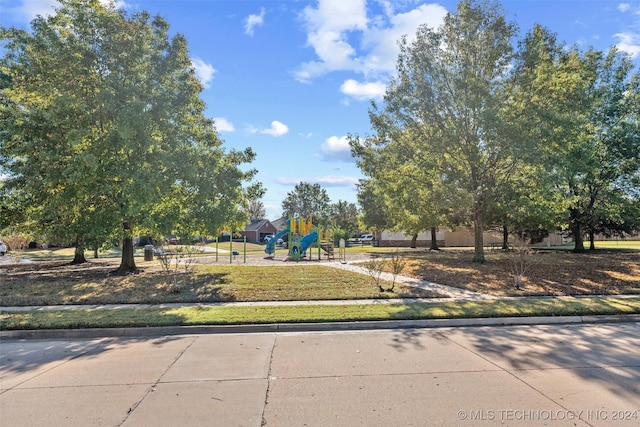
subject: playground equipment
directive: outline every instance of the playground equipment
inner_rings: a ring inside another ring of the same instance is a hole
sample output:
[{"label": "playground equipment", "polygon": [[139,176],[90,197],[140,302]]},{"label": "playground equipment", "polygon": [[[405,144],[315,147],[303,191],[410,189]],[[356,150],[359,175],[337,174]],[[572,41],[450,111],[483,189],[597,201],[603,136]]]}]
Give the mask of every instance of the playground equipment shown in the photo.
[{"label": "playground equipment", "polygon": [[320,230],[312,224],[312,220],[311,216],[306,220],[303,218],[290,218],[289,223],[289,240],[288,244],[289,250],[289,259],[294,260],[299,260],[306,255],[306,250],[314,243],[318,240]]},{"label": "playground equipment", "polygon": [[287,234],[289,233],[291,219],[289,219],[286,223],[286,228],[275,234],[275,236],[268,241],[265,250],[266,253],[271,256],[275,253],[275,248],[277,241]]},{"label": "playground equipment", "polygon": [[[229,261],[231,264],[235,258],[240,255],[240,251],[233,249],[233,238],[229,238]],[[243,260],[246,265],[247,259],[247,249],[246,247],[247,239],[245,235],[243,238]],[[215,261],[218,262],[219,248],[219,241],[217,235],[215,238]]]},{"label": "playground equipment", "polygon": [[[333,256],[333,243],[328,237],[328,233],[323,233],[320,228],[313,225],[311,216],[307,219],[299,217],[295,218],[294,217],[287,219],[286,228],[275,235],[266,245],[265,252],[271,256],[275,253],[275,247],[277,240],[288,234],[288,257],[292,260],[299,260],[306,256],[306,251],[313,245],[317,243],[318,251],[318,259],[321,259],[321,249],[325,250],[328,256]],[[321,238],[327,242],[320,242]]]}]

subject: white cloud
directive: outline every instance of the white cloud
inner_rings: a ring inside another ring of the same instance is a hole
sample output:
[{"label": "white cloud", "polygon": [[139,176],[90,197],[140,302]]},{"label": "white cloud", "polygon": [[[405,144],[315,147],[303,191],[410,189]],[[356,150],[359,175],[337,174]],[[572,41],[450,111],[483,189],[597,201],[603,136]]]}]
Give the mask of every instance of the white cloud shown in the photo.
[{"label": "white cloud", "polygon": [[[270,128],[266,129],[259,130],[260,133],[269,135],[277,137],[287,134],[289,130],[288,126],[278,121],[273,121]],[[251,128],[254,129],[256,128]],[[256,132],[251,132],[254,133]]]},{"label": "white cloud", "polygon": [[213,80],[213,76],[216,71],[210,64],[205,63],[202,59],[198,58],[192,58],[192,64],[195,70],[197,76],[200,80],[204,88],[208,89],[212,80]]},{"label": "white cloud", "polygon": [[617,8],[619,11],[624,13],[625,12],[629,11],[631,8],[631,4],[627,3],[620,3]]},{"label": "white cloud", "polygon": [[279,177],[274,180],[277,182],[284,185],[295,185],[303,182],[313,184],[319,184],[324,187],[355,187],[359,182],[359,178],[347,176],[341,176],[329,175],[327,176],[308,178],[291,178]]},{"label": "white cloud", "polygon": [[351,147],[349,146],[348,139],[346,136],[339,137],[335,136],[330,136],[321,146],[321,151],[323,155],[326,160],[354,161],[351,155]]},{"label": "white cloud", "polygon": [[334,70],[340,70],[351,69],[355,66],[353,57],[355,51],[348,41],[348,33],[357,30],[364,31],[367,27],[366,0],[319,0],[317,8],[306,6],[301,14],[307,33],[307,44],[313,48],[319,60],[304,63],[296,73],[296,78],[301,81],[307,81],[312,78]]},{"label": "white cloud", "polygon": [[[131,7],[132,6],[128,3],[122,0],[116,0],[113,2],[115,5],[116,9],[122,9]],[[112,1],[110,0],[100,0],[100,2],[104,4],[109,3]]]},{"label": "white cloud", "polygon": [[341,85],[340,89],[342,93],[358,100],[380,99],[384,96],[386,89],[386,84],[380,81],[360,83],[352,79],[348,79]]},{"label": "white cloud", "polygon": [[259,15],[252,14],[247,17],[245,21],[245,34],[253,36],[254,32],[254,28],[258,26],[262,26],[264,22],[265,11],[264,6],[261,10]]},{"label": "white cloud", "polygon": [[[402,35],[414,36],[418,27],[423,24],[438,28],[448,10],[437,4],[423,4],[407,12],[397,14],[392,6],[399,4],[388,1],[381,1],[384,15],[367,17],[367,0],[319,0],[317,8],[307,6],[301,15],[307,34],[307,44],[314,49],[317,59],[301,64],[295,73],[295,78],[302,82],[308,82],[314,78],[333,71],[352,71],[361,73],[367,77],[385,75],[394,72],[399,49],[397,42]],[[361,40],[360,45],[354,45],[352,40]]]},{"label": "white cloud", "polygon": [[397,58],[399,53],[398,41],[404,35],[413,40],[419,26],[425,24],[430,27],[437,28],[442,24],[447,11],[444,7],[434,3],[435,4],[423,4],[407,12],[388,16],[376,26],[365,33],[363,46],[370,49],[363,61],[365,68],[365,74],[375,72],[391,73],[395,71]]},{"label": "white cloud", "polygon": [[217,117],[213,119],[216,129],[219,132],[234,132],[235,128],[231,122],[224,118],[220,117]]},{"label": "white cloud", "polygon": [[623,33],[618,33],[614,35],[614,37],[620,39],[616,46],[620,51],[628,53],[633,59],[639,55],[640,55],[640,34],[634,33],[627,32]]}]

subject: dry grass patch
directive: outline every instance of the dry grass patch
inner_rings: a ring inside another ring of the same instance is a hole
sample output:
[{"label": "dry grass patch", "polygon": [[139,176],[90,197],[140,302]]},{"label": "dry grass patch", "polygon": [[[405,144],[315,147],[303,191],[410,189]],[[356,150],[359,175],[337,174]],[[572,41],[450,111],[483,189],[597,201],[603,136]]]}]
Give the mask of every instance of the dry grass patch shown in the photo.
[{"label": "dry grass patch", "polygon": [[581,254],[563,251],[533,251],[528,261],[528,265],[520,289],[514,289],[511,254],[501,252],[486,252],[487,263],[481,264],[472,262],[473,255],[470,251],[450,250],[437,251],[405,253],[409,260],[405,269],[405,274],[425,280],[469,290],[500,296],[578,295],[607,295],[640,294],[640,252],[607,250],[602,250]]}]

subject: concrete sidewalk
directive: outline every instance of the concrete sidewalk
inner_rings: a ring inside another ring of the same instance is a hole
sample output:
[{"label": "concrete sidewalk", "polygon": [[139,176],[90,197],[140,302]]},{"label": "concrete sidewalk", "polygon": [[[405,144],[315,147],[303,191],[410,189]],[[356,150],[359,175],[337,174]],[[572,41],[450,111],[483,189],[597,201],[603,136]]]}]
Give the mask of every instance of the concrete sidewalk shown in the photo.
[{"label": "concrete sidewalk", "polygon": [[0,347],[0,425],[25,426],[354,426],[442,425],[447,426],[612,426],[636,426],[640,417],[640,323],[599,325],[529,326],[385,330],[340,332],[189,335],[68,340],[2,340]]}]

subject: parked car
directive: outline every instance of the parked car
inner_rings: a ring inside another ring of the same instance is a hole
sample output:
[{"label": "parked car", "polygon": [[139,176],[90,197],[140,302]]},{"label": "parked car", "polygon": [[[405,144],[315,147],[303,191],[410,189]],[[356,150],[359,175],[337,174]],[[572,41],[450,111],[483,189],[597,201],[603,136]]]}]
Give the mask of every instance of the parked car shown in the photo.
[{"label": "parked car", "polygon": [[263,242],[267,243],[276,236],[272,235],[268,235],[263,238]]},{"label": "parked car", "polygon": [[7,248],[4,242],[0,241],[0,256],[4,256],[7,251]]},{"label": "parked car", "polygon": [[360,237],[361,242],[365,243],[369,243],[373,242],[374,238],[375,237],[371,234],[365,234]]},{"label": "parked car", "polygon": [[279,238],[276,243],[278,244],[276,245],[286,248],[286,244],[284,240],[281,238]]}]

